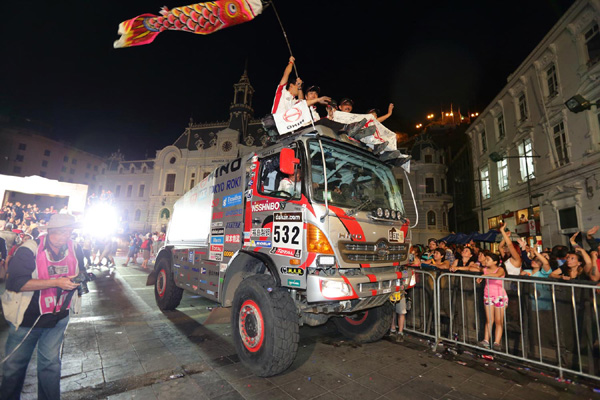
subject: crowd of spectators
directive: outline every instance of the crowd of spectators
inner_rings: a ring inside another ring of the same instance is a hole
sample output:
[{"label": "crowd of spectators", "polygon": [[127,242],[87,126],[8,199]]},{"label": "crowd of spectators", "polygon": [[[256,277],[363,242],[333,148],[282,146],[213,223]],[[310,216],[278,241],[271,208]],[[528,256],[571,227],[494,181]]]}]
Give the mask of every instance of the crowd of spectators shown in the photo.
[{"label": "crowd of spectators", "polygon": [[53,214],[59,213],[67,213],[67,205],[58,210],[51,206],[42,210],[35,204],[23,204],[18,201],[14,202],[6,202],[0,209],[0,231],[7,228],[12,229],[17,229],[23,231],[32,230],[31,226],[44,226]]},{"label": "crowd of spectators", "polygon": [[[480,247],[473,242],[464,245],[448,244],[442,240],[430,239],[426,246],[415,244],[410,249],[409,260],[412,267],[427,270],[434,274],[447,273],[447,279],[439,281],[442,298],[450,299],[449,303],[456,306],[441,303],[446,313],[456,319],[453,329],[462,324],[461,318],[470,319],[469,315],[457,316],[465,298],[469,298],[481,312],[478,342],[481,347],[502,351],[508,340],[503,339],[503,334],[510,334],[511,330],[528,337],[523,339],[527,348],[519,348],[510,352],[529,354],[539,343],[556,348],[556,331],[560,339],[559,346],[565,354],[561,354],[561,362],[576,368],[577,356],[576,347],[590,340],[588,348],[594,348],[593,340],[589,338],[598,337],[591,323],[594,286],[582,286],[572,287],[546,284],[542,282],[570,282],[574,284],[593,285],[600,281],[600,239],[596,238],[599,229],[597,225],[585,232],[577,232],[570,237],[570,247],[559,245],[541,251],[520,238],[514,240],[504,224],[500,230],[502,240],[494,251]],[[474,275],[472,286],[466,289],[468,281],[453,278],[453,273]],[[575,342],[575,327],[579,327],[579,341]],[[508,329],[511,323],[520,326]],[[510,278],[509,282],[495,278]],[[530,278],[537,278],[528,282],[521,281]],[[459,334],[448,332],[449,336]],[[561,317],[557,321],[555,313]],[[537,325],[544,324],[541,330]],[[473,285],[482,287],[474,289]],[[529,286],[534,290],[527,290]]]}]

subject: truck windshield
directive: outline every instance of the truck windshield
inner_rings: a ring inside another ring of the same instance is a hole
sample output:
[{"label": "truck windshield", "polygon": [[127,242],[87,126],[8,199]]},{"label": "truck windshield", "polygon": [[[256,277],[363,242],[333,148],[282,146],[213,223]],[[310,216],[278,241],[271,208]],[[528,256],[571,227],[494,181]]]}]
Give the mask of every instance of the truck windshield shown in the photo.
[{"label": "truck windshield", "polygon": [[372,210],[379,207],[396,211],[404,214],[404,210],[400,191],[391,169],[383,163],[373,159],[373,158],[347,148],[323,141],[321,141],[326,165],[324,167],[319,141],[312,140],[308,142],[308,151],[312,181],[312,198],[318,202],[324,202],[325,172],[326,171],[328,191],[328,203],[340,207],[354,208],[370,199],[370,203],[364,210]]}]

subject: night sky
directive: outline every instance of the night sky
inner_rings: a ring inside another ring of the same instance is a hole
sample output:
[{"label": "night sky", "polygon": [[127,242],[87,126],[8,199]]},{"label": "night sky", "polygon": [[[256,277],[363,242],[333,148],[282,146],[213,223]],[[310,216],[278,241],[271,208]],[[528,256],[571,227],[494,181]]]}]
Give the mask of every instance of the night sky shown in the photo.
[{"label": "night sky", "polygon": [[[249,77],[255,89],[254,106],[256,118],[267,114],[289,54],[273,10],[269,7],[253,21],[204,36],[180,32],[162,32],[152,44],[133,48],[113,49],[119,23],[143,13],[157,14],[162,5],[173,7],[187,5],[189,1],[162,0],[78,1],[18,0],[3,5],[0,89],[0,113],[42,128],[50,136],[102,156],[107,155],[119,148],[129,160],[155,156],[156,150],[173,143],[186,127],[191,116],[196,122],[226,121],[233,94],[232,85],[238,81],[247,59]],[[454,105],[464,112],[482,110],[506,83],[506,79],[535,47],[573,2],[569,0],[472,1],[418,2],[398,1],[277,0],[275,4],[286,29],[301,77],[307,85],[318,84],[325,96],[354,98],[356,112],[365,112],[374,106],[384,111],[390,101],[396,104],[394,115],[385,123],[390,129],[413,133],[416,122],[423,122],[426,114]]]}]

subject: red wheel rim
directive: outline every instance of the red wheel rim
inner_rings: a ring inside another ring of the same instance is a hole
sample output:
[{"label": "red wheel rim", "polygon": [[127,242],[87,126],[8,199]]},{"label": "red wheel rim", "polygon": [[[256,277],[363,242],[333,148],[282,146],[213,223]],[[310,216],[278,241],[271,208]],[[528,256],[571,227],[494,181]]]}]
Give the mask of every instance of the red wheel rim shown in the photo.
[{"label": "red wheel rim", "polygon": [[166,289],[167,278],[166,273],[164,269],[161,269],[158,273],[156,284],[157,291],[158,295],[162,298],[164,296]]},{"label": "red wheel rim", "polygon": [[357,314],[351,317],[345,317],[345,319],[349,324],[354,325],[359,325],[363,323],[366,319],[368,315],[369,311],[365,311],[365,312],[361,314]]},{"label": "red wheel rim", "polygon": [[256,352],[261,349],[264,338],[264,320],[259,306],[252,300],[246,300],[242,305],[240,309],[239,320],[239,331],[242,342],[247,350],[251,352]]}]

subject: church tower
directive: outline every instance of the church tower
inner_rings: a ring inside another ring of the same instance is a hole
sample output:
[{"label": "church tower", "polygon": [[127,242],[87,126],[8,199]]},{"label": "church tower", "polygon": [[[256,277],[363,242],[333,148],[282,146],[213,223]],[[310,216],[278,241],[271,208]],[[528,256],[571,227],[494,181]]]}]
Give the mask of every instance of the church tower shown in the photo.
[{"label": "church tower", "polygon": [[247,73],[247,67],[246,67],[238,83],[234,84],[234,96],[233,101],[230,106],[230,115],[229,128],[238,131],[240,135],[239,139],[241,143],[245,143],[248,133],[248,123],[253,116],[252,99],[254,89],[251,85]]}]

